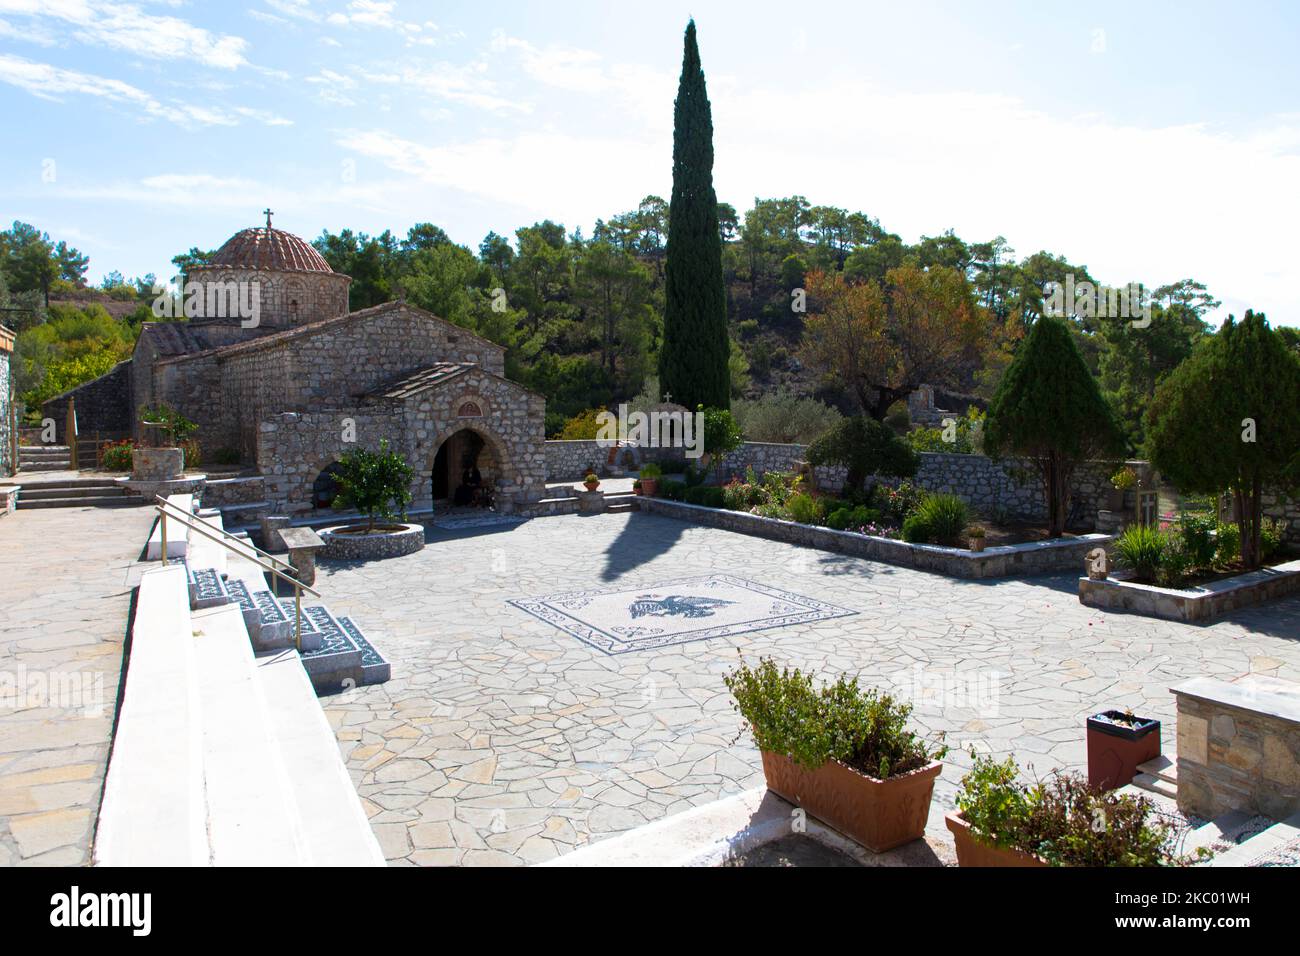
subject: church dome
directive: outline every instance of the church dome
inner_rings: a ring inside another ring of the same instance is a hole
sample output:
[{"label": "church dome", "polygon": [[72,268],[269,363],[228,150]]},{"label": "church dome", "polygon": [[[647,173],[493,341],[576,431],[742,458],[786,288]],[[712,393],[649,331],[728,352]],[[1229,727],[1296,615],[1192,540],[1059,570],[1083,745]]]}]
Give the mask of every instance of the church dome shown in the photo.
[{"label": "church dome", "polygon": [[242,230],[225,242],[204,266],[210,268],[251,269],[280,272],[333,273],[332,269],[316,249],[299,237],[287,232],[266,226]]}]

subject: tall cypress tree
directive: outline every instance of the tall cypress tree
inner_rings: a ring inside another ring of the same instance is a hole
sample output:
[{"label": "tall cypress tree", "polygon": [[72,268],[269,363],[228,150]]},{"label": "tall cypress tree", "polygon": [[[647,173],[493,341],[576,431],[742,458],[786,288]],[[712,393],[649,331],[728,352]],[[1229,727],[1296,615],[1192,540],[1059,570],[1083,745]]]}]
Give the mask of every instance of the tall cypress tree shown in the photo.
[{"label": "tall cypress tree", "polygon": [[712,180],[713,152],[711,111],[697,45],[695,24],[691,19],[686,30],[683,64],[674,111],[673,189],[671,198],[665,272],[664,338],[659,361],[661,394],[693,410],[698,406],[730,408],[729,344],[716,197]]}]

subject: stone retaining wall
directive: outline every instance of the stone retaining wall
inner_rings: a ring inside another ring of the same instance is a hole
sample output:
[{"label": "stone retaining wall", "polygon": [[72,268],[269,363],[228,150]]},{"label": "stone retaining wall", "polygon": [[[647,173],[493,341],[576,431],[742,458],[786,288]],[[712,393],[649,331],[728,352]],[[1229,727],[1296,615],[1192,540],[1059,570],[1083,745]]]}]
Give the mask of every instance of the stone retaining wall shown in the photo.
[{"label": "stone retaining wall", "polygon": [[54,419],[57,443],[67,443],[66,426],[68,401],[75,398],[78,436],[83,439],[91,438],[97,433],[109,436],[130,435],[134,427],[134,407],[132,403],[132,360],[128,359],[119,363],[103,376],[82,384],[42,404],[42,417]]},{"label": "stone retaining wall", "polygon": [[1121,610],[1158,618],[1193,623],[1204,623],[1239,608],[1252,606],[1300,592],[1300,561],[1294,561],[1272,568],[1211,582],[1205,586],[1186,590],[1165,588],[1139,583],[1115,576],[1102,580],[1095,580],[1085,577],[1079,580],[1079,600],[1084,605],[1112,610]]},{"label": "stone retaining wall", "polygon": [[1105,547],[1114,539],[1110,535],[1087,535],[1073,539],[989,548],[978,553],[962,549],[910,543],[758,516],[744,512],[715,509],[662,499],[641,497],[637,499],[641,510],[690,522],[784,542],[967,579],[1044,574],[1082,568],[1087,551],[1097,547]]},{"label": "stone retaining wall", "polygon": [[1275,678],[1254,675],[1229,683],[1209,678],[1195,678],[1170,689],[1177,701],[1177,762],[1179,810],[1210,819],[1235,809],[1282,819],[1300,810],[1300,685]]}]

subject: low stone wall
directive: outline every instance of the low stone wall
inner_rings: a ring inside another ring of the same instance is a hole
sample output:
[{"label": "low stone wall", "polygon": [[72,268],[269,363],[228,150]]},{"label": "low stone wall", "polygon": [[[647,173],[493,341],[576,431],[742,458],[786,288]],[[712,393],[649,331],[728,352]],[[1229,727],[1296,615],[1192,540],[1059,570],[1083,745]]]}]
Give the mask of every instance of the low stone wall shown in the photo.
[{"label": "low stone wall", "polygon": [[66,414],[69,399],[75,397],[78,435],[83,439],[99,433],[112,436],[129,435],[135,427],[131,376],[132,360],[128,359],[119,363],[104,375],[76,387],[43,403],[41,412],[43,418],[53,418],[55,425],[57,442],[66,444]]},{"label": "low stone wall", "polygon": [[[581,479],[589,467],[594,468],[600,476],[609,474],[610,447],[593,440],[546,440],[545,445],[545,458],[546,482],[574,480]],[[661,464],[667,470],[675,470],[683,466],[686,460],[682,449],[620,446],[617,453],[617,460],[627,472],[635,472],[643,462],[654,461]]]},{"label": "low stone wall", "polygon": [[207,507],[222,507],[241,504],[249,504],[264,501],[266,495],[264,479],[261,475],[221,479],[208,479],[203,492],[203,504]]},{"label": "low stone wall", "polygon": [[637,498],[641,510],[694,523],[769,539],[967,579],[1037,575],[1081,568],[1088,550],[1110,544],[1114,537],[1105,535],[1087,535],[1072,539],[989,548],[979,553],[961,549],[910,543],[758,516],[749,513],[710,508],[656,498]]},{"label": "low stone wall", "polygon": [[1081,578],[1079,582],[1079,599],[1082,604],[1103,609],[1127,611],[1157,618],[1192,623],[1204,623],[1237,609],[1300,593],[1300,561],[1293,561],[1276,567],[1220,580],[1192,589],[1169,589],[1127,580],[1122,575],[1100,580]]},{"label": "low stone wall", "polygon": [[1177,703],[1177,749],[1178,807],[1184,812],[1211,819],[1234,809],[1282,819],[1300,810],[1300,685],[1275,678],[1254,675],[1229,683],[1209,678],[1196,678],[1171,688]]},{"label": "low stone wall", "polygon": [[339,560],[374,560],[402,556],[423,549],[425,542],[425,532],[422,525],[411,523],[397,523],[401,525],[400,531],[353,534],[339,532],[357,525],[337,525],[319,530],[319,536],[325,546],[319,553],[320,558]]}]

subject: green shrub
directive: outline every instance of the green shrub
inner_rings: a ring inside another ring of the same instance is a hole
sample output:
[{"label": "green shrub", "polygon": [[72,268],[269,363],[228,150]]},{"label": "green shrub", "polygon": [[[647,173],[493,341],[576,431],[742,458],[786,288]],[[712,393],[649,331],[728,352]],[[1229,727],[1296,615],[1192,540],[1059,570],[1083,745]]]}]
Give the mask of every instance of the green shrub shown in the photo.
[{"label": "green shrub", "polygon": [[964,819],[980,839],[997,846],[1017,849],[1037,856],[1053,865],[1087,867],[1118,866],[1184,866],[1206,855],[1202,850],[1194,857],[1176,854],[1168,825],[1162,821],[1149,799],[1093,789],[1078,774],[1058,773],[1048,782],[1028,785],[1018,782],[1018,769],[1013,758],[999,764],[991,758],[974,755],[974,768],[964,777],[956,801]]},{"label": "green shrub", "polygon": [[734,480],[722,487],[723,506],[729,510],[746,511],[751,507],[762,502],[763,496],[761,488],[753,483],[738,480]]},{"label": "green shrub", "polygon": [[781,520],[793,520],[788,508],[782,503],[774,501],[769,501],[758,505],[751,509],[751,512],[759,516]]},{"label": "green shrub", "polygon": [[1193,567],[1210,567],[1214,562],[1216,547],[1214,537],[1216,521],[1212,515],[1185,512],[1178,518],[1177,531],[1182,547]]},{"label": "green shrub", "polygon": [[722,488],[717,486],[702,486],[687,487],[684,493],[684,501],[691,504],[714,508],[724,508],[724,493]]},{"label": "green shrub", "polygon": [[826,525],[829,529],[840,531],[847,530],[851,521],[852,515],[852,506],[844,506],[828,514],[825,520]]},{"label": "green shrub", "polygon": [[780,391],[754,400],[738,400],[733,402],[732,411],[745,438],[749,441],[810,444],[844,418],[837,410],[811,398],[799,397],[787,391]]},{"label": "green shrub", "polygon": [[912,707],[874,689],[863,691],[856,680],[841,676],[835,683],[814,688],[811,675],[789,667],[778,670],[772,659],[763,658],[756,669],[742,664],[725,677],[725,683],[760,750],[785,755],[807,769],[815,769],[833,759],[880,780],[916,770],[946,755],[947,748],[941,745],[934,747],[906,727]]},{"label": "green shrub", "polygon": [[914,529],[924,528],[928,537],[924,539],[910,539],[904,535],[904,540],[926,540],[935,543],[952,546],[959,543],[969,522],[969,509],[963,498],[950,494],[932,494],[923,499],[909,520],[914,521]]},{"label": "green shrub", "polygon": [[1134,571],[1137,577],[1145,581],[1151,582],[1155,581],[1166,546],[1166,539],[1156,528],[1138,524],[1134,524],[1127,527],[1115,542],[1116,561],[1119,566]]},{"label": "green shrub", "polygon": [[1236,563],[1240,558],[1240,529],[1236,523],[1220,523],[1216,526],[1215,537],[1215,565],[1228,566]]},{"label": "green shrub", "polygon": [[918,513],[907,517],[902,524],[901,533],[902,540],[909,543],[931,543],[933,535],[928,522],[923,516]]},{"label": "green shrub", "polygon": [[884,485],[877,486],[873,491],[871,503],[893,519],[901,522],[914,513],[926,496],[926,491],[905,480],[896,487]]},{"label": "green shrub", "polygon": [[677,480],[664,480],[659,483],[658,488],[658,492],[660,497],[673,501],[683,501],[687,490],[687,486],[685,482]]},{"label": "green shrub", "polygon": [[155,407],[142,407],[139,417],[141,421],[161,424],[161,430],[169,445],[180,446],[198,429],[197,424],[190,420],[182,413],[165,404],[161,404]]},{"label": "green shrub", "polygon": [[1282,549],[1284,527],[1280,522],[1270,518],[1265,518],[1261,524],[1260,530],[1261,538],[1261,559],[1266,562],[1271,560]]},{"label": "green shrub", "polygon": [[797,493],[790,496],[786,501],[786,505],[794,521],[805,524],[816,524],[822,519],[822,512],[821,507],[817,500],[804,493]]},{"label": "green shrub", "polygon": [[884,424],[863,416],[857,416],[840,422],[809,446],[808,457],[814,466],[841,465],[847,468],[846,488],[851,494],[860,491],[867,478],[872,475],[910,477],[916,473],[919,459],[909,446]]},{"label": "green shrub", "polygon": [[134,442],[128,439],[108,444],[103,447],[101,467],[107,471],[131,471],[133,466],[132,452],[134,448]]},{"label": "green shrub", "polygon": [[639,473],[641,478],[659,479],[663,475],[662,467],[656,462],[650,461],[642,465]]},{"label": "green shrub", "polygon": [[1182,586],[1188,574],[1196,565],[1192,554],[1182,537],[1178,535],[1165,535],[1163,539],[1163,547],[1160,557],[1160,562],[1155,575],[1155,582],[1163,587],[1178,588]]}]

